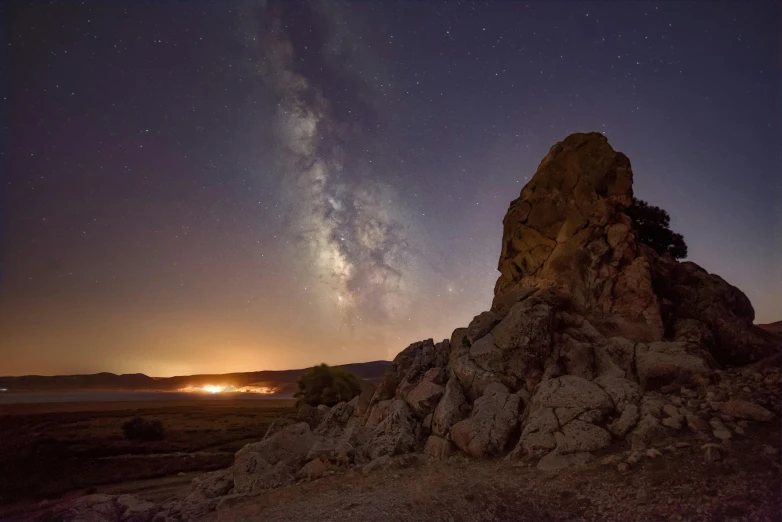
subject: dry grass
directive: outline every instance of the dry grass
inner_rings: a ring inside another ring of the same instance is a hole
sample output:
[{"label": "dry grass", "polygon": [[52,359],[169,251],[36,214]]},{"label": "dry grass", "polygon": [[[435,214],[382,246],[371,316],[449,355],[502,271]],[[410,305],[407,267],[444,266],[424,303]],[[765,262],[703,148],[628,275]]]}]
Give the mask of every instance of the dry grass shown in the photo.
[{"label": "dry grass", "polygon": [[[279,415],[294,415],[291,401],[226,399],[218,401],[193,399],[185,401],[166,401],[103,403],[63,403],[47,405],[13,404],[0,407],[0,488],[0,505],[55,497],[74,490],[88,490],[98,485],[171,475],[182,472],[211,470],[231,466],[235,452],[245,444],[260,439],[271,422]],[[125,440],[122,435],[122,423],[140,414],[143,418],[160,420],[166,428],[166,440],[150,442],[137,442]]]}]

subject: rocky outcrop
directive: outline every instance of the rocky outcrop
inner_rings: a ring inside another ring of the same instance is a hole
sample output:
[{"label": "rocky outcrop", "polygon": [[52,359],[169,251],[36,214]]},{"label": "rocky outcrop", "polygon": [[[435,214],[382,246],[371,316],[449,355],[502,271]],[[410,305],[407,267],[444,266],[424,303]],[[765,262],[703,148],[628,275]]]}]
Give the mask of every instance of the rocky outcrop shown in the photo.
[{"label": "rocky outcrop", "polygon": [[495,286],[495,294],[499,296],[517,288],[560,288],[598,329],[605,333],[646,341],[654,341],[663,339],[663,326],[647,260],[639,253],[629,217],[623,212],[632,202],[632,173],[628,158],[612,149],[603,134],[573,134],[551,149],[528,184],[522,189],[520,197],[512,202],[503,222],[502,250],[498,267],[501,274]]},{"label": "rocky outcrop", "polygon": [[450,431],[451,439],[458,448],[469,455],[483,458],[497,455],[503,452],[510,436],[518,424],[519,409],[521,402],[519,395],[509,393],[506,387],[498,383],[491,383],[484,391],[482,396],[475,401],[471,415],[467,418],[455,424]]},{"label": "rocky outcrop", "polygon": [[[480,313],[464,328],[455,329],[449,340],[415,342],[398,354],[375,389],[366,388],[360,396],[331,408],[302,406],[295,422],[283,420],[273,423],[264,439],[237,452],[233,468],[210,475],[194,485],[192,506],[171,508],[183,513],[209,506],[215,495],[243,495],[299,480],[313,480],[331,471],[361,465],[366,473],[403,464],[412,452],[436,460],[449,459],[459,452],[475,458],[537,459],[538,470],[553,470],[589,464],[595,452],[630,450],[626,461],[606,460],[624,472],[644,455],[656,459],[660,442],[685,432],[708,444],[726,444],[753,422],[770,422],[778,417],[780,373],[764,367],[750,370],[739,389],[724,386],[725,365],[750,363],[780,353],[779,337],[753,326],[754,311],[744,293],[692,263],[681,263],[659,255],[639,242],[625,210],[632,201],[632,172],[628,158],[612,149],[603,135],[574,134],[552,147],[505,216],[498,278],[491,310]],[[708,445],[709,458],[720,458],[721,452]]]},{"label": "rocky outcrop", "polygon": [[302,464],[313,445],[321,440],[320,436],[314,434],[307,423],[298,423],[287,426],[271,436],[259,442],[247,445],[236,453],[233,471],[235,489],[237,493],[246,493],[278,486],[292,482],[295,474]]}]

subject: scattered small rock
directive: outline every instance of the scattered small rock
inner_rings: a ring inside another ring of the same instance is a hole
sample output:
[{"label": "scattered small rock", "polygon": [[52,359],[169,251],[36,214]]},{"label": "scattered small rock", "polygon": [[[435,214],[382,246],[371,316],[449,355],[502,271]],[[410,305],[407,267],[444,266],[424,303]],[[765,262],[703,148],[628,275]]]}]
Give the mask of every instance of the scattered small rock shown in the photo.
[{"label": "scattered small rock", "polygon": [[722,413],[737,418],[762,422],[766,422],[771,421],[774,417],[773,413],[759,405],[743,400],[730,400],[720,404],[719,411]]},{"label": "scattered small rock", "polygon": [[773,447],[773,446],[767,444],[763,446],[763,450],[764,454],[769,455],[775,455],[778,453],[778,449]]},{"label": "scattered small rock", "polygon": [[708,462],[715,462],[721,460],[721,455],[719,445],[715,444],[706,444],[701,448],[705,450],[704,453],[704,459]]}]

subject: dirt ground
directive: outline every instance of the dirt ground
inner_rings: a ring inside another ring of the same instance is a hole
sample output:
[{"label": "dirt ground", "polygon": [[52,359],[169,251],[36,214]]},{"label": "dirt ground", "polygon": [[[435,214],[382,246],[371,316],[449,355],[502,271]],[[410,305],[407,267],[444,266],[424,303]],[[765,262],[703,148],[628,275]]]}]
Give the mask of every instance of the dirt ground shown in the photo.
[{"label": "dirt ground", "polygon": [[[187,486],[197,473],[231,466],[235,452],[247,443],[260,439],[271,422],[280,415],[294,414],[292,400],[237,399],[211,400],[29,404],[10,404],[0,406],[0,504],[0,518],[15,506],[63,495],[105,490],[103,485],[113,485],[115,490],[133,489],[133,481],[163,477],[165,481]],[[123,439],[121,427],[124,422],[136,416],[160,420],[166,429],[166,439],[154,442],[134,442]]]},{"label": "dirt ground", "polygon": [[[538,471],[532,464],[500,460],[478,461],[459,456],[444,462],[429,462],[422,458],[411,459],[405,464],[365,473],[360,469],[338,470],[320,479],[249,495],[224,497],[204,519],[219,522],[293,520],[451,521],[642,520],[725,520],[746,522],[782,520],[782,490],[779,423],[755,423],[750,430],[720,448],[720,459],[707,461],[702,442],[686,432],[655,447],[659,452],[644,453],[639,462],[620,470],[616,460],[606,461],[600,454],[586,467],[553,471]],[[55,473],[36,487],[35,478],[21,478],[32,491],[61,490],[66,498],[89,492],[116,494],[128,493],[156,503],[188,495],[191,480],[205,470],[230,466],[235,449],[260,438],[270,422],[279,414],[293,414],[291,406],[253,403],[174,404],[163,407],[136,405],[126,410],[99,409],[88,412],[40,411],[0,417],[3,448],[9,434],[15,434],[16,447],[28,452],[3,451],[1,465],[31,466],[38,476]],[[139,413],[162,420],[170,430],[167,441],[136,446],[120,438],[119,427],[124,420]],[[32,438],[44,428],[64,454],[35,458],[40,441]],[[33,497],[0,510],[0,520],[24,520],[24,504],[30,509]],[[84,477],[81,467],[104,472],[85,476],[91,485],[64,488],[65,477]],[[0,492],[19,491],[25,486],[14,484],[12,476],[1,476]],[[86,431],[92,436],[86,453],[78,453]],[[94,461],[102,461],[101,451],[109,455],[107,468],[95,468]],[[614,459],[628,456],[619,448],[610,448]]]},{"label": "dirt ground", "polygon": [[615,465],[601,464],[600,459],[583,468],[554,471],[540,471],[532,467],[506,461],[473,461],[462,459],[364,474],[355,470],[314,481],[268,491],[249,498],[240,498],[224,500],[209,520],[230,521],[319,520],[427,521],[588,520],[730,520],[748,522],[781,520],[779,454],[771,457],[762,450],[770,441],[779,447],[779,426],[768,427],[733,444],[725,458],[716,462],[707,462],[700,444],[693,441],[691,447],[660,449],[661,456],[644,458],[625,472],[618,472]]}]

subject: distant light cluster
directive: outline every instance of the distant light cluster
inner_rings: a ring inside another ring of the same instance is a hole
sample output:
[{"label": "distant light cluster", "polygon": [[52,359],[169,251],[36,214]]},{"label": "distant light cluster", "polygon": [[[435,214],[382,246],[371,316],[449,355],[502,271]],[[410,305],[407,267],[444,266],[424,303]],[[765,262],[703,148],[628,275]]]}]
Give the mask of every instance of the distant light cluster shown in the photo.
[{"label": "distant light cluster", "polygon": [[248,386],[238,387],[231,385],[217,385],[207,384],[200,386],[189,386],[179,389],[180,392],[195,393],[206,393],[210,394],[227,393],[244,393],[267,394],[271,394],[275,393],[275,389],[271,387],[261,386]]}]

